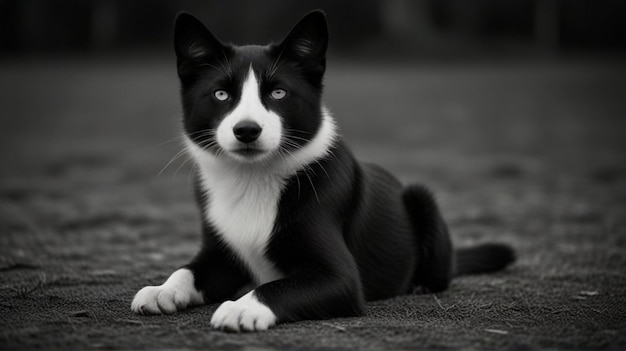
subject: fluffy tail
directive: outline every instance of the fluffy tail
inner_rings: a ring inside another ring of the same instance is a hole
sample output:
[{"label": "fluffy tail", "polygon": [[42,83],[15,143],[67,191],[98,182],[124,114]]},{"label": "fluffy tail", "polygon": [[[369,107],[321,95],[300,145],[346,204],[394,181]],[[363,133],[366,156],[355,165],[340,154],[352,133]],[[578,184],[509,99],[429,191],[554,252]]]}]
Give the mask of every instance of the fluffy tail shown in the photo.
[{"label": "fluffy tail", "polygon": [[504,268],[508,265],[515,261],[515,252],[511,247],[501,244],[483,244],[475,247],[458,249],[455,251],[456,259],[454,270],[454,276],[493,272]]}]

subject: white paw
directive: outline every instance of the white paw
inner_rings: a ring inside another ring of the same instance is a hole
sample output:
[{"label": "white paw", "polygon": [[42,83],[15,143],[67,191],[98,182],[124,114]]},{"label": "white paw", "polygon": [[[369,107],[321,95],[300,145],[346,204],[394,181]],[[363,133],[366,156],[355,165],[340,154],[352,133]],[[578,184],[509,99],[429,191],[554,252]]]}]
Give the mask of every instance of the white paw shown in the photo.
[{"label": "white paw", "polygon": [[277,318],[270,308],[259,301],[252,290],[241,298],[235,301],[226,301],[220,305],[213,315],[210,323],[212,328],[225,331],[238,332],[249,332],[266,330],[277,323]]},{"label": "white paw", "polygon": [[177,292],[176,290],[167,288],[162,286],[146,286],[139,291],[135,296],[131,304],[131,310],[136,313],[144,315],[151,314],[170,314],[185,309],[189,304],[189,297]]},{"label": "white paw", "polygon": [[201,293],[195,289],[193,273],[187,269],[180,269],[173,273],[164,284],[157,286],[147,286],[141,289],[135,296],[131,304],[131,310],[136,313],[144,315],[149,314],[171,314],[177,311],[180,311],[190,306],[203,303],[203,298]]}]

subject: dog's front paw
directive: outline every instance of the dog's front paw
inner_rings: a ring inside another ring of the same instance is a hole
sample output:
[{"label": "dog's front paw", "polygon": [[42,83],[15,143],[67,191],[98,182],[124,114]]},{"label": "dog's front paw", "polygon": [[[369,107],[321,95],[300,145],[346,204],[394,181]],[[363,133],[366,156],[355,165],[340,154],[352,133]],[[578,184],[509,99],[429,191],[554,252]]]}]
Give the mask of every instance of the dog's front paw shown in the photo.
[{"label": "dog's front paw", "polygon": [[147,286],[141,289],[135,296],[131,304],[131,310],[136,313],[144,315],[151,314],[170,314],[184,309],[190,306],[203,303],[202,294],[195,289],[193,273],[186,269],[180,269],[172,274],[165,283],[159,286]]},{"label": "dog's front paw", "polygon": [[270,308],[259,301],[256,297],[253,290],[236,301],[227,301],[221,304],[212,317],[211,322],[212,328],[232,332],[244,332],[261,331],[266,330],[276,324],[277,318]]},{"label": "dog's front paw", "polygon": [[139,291],[135,296],[131,304],[131,310],[136,313],[144,315],[149,314],[171,314],[177,311],[185,309],[189,304],[189,298],[173,289],[161,286],[146,286]]}]

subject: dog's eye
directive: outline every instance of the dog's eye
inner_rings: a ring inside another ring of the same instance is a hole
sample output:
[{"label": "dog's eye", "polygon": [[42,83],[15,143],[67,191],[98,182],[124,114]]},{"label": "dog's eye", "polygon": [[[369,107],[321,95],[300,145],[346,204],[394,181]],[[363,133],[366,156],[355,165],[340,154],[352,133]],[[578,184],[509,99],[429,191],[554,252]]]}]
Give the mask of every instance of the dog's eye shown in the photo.
[{"label": "dog's eye", "polygon": [[214,92],[214,94],[215,98],[220,101],[224,101],[228,99],[229,98],[229,94],[224,90],[218,90]]},{"label": "dog's eye", "polygon": [[282,89],[274,89],[270,94],[271,98],[275,100],[279,100],[283,99],[286,95],[286,91]]}]

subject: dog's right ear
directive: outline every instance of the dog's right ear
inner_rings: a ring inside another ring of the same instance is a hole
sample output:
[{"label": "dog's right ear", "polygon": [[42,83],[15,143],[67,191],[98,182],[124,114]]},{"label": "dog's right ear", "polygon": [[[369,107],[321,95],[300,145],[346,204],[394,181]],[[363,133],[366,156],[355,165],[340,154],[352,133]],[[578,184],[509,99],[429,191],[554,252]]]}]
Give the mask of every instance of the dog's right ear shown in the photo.
[{"label": "dog's right ear", "polygon": [[174,44],[178,65],[179,75],[182,79],[185,72],[185,67],[190,65],[193,66],[198,63],[205,62],[213,57],[221,56],[225,46],[205,27],[201,21],[189,13],[182,12],[176,15],[174,33]]},{"label": "dog's right ear", "polygon": [[223,48],[223,44],[203,25],[201,21],[189,13],[181,12],[175,18],[174,40],[176,55],[179,60],[195,60],[209,57],[220,53]]}]

